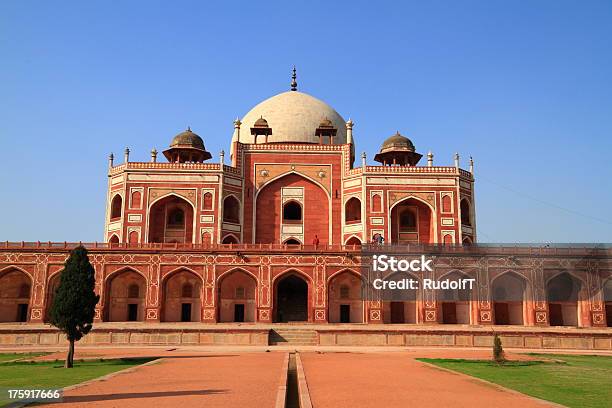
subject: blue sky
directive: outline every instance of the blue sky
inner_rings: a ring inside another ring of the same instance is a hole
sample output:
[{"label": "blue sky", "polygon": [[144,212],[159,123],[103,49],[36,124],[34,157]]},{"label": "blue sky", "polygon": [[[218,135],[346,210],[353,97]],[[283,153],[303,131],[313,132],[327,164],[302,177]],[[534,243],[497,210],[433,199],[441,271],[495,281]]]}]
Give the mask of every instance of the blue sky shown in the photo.
[{"label": "blue sky", "polygon": [[353,118],[357,152],[367,151],[370,163],[381,142],[397,130],[411,138],[420,152],[434,151],[436,165],[451,165],[454,151],[461,153],[463,168],[471,154],[476,162],[477,220],[480,242],[610,242],[612,186],[612,3],[608,1],[482,1],[218,2],[150,1],[118,2],[66,2],[3,1],[0,5],[0,140],[4,153],[0,162],[0,240],[103,240],[107,157],[112,150],[119,159],[128,145],[134,161],[148,160],[151,147],[161,150],[188,125],[201,136],[217,161],[220,149],[228,150],[234,117],[243,116],[257,102],[289,88],[291,66],[297,64],[299,88],[331,104],[342,116]]}]

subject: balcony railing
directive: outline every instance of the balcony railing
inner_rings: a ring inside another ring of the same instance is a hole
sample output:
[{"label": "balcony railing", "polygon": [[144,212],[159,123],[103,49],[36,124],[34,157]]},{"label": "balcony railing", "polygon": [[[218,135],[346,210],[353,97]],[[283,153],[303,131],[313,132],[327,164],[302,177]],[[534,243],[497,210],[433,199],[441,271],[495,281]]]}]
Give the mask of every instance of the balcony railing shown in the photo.
[{"label": "balcony railing", "polygon": [[352,245],[330,244],[307,245],[265,244],[219,244],[165,243],[111,243],[89,242],[18,242],[2,241],[0,245],[0,250],[51,250],[66,251],[81,245],[91,250],[131,251],[193,251],[216,252],[321,252],[353,254],[362,252],[399,254],[408,253],[412,254],[449,255],[505,255],[528,256],[585,256],[612,257],[612,244],[555,244],[551,245],[531,244],[484,244],[462,245],[434,244],[409,244],[405,245],[391,244],[374,244]]}]

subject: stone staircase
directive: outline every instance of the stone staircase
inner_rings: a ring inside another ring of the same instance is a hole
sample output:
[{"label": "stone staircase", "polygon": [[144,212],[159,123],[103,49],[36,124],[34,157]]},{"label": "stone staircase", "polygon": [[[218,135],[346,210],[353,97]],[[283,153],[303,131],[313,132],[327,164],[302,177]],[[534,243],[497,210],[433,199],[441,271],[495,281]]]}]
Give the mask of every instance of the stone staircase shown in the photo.
[{"label": "stone staircase", "polygon": [[312,345],[314,346],[319,344],[318,335],[316,331],[317,330],[284,328],[276,328],[269,331],[269,345]]}]

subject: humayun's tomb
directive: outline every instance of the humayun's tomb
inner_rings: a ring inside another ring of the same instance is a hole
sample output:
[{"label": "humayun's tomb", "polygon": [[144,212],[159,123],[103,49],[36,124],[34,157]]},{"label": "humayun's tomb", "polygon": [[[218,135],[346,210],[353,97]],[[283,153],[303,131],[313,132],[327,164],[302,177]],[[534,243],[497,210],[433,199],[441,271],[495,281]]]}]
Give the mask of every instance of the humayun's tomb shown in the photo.
[{"label": "humayun's tomb", "polygon": [[[493,329],[503,334],[507,347],[612,349],[612,284],[612,249],[608,246],[482,246],[477,244],[473,162],[464,170],[457,154],[448,166],[436,165],[430,151],[423,160],[412,141],[398,132],[383,141],[372,166],[364,153],[356,157],[354,124],[319,99],[298,91],[294,73],[291,89],[263,101],[234,123],[228,159],[223,152],[213,161],[201,137],[189,128],[173,137],[161,160],[154,148],[149,162],[130,162],[128,148],[120,165],[109,156],[107,207],[104,226],[104,243],[84,243],[96,272],[96,289],[100,296],[93,332],[83,341],[100,344],[274,344],[285,341],[307,344],[435,345],[477,346],[490,344]],[[66,256],[78,243],[20,242],[0,241],[0,344],[58,344],[63,341],[58,332],[45,322]],[[366,276],[369,266],[363,249],[373,245],[401,253],[430,254],[435,257],[434,271],[412,275],[416,278],[470,277],[477,280],[474,289],[436,292],[418,289],[410,300],[388,301],[363,295],[369,289]],[[512,293],[512,299],[499,297],[500,293]]]}]

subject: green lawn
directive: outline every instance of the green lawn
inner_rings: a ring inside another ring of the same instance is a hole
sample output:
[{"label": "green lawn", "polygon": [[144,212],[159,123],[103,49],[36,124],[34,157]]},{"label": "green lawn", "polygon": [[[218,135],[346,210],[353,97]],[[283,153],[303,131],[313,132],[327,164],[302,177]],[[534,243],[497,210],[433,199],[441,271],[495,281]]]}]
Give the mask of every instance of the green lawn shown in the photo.
[{"label": "green lawn", "polygon": [[489,361],[477,360],[443,359],[429,359],[423,358],[418,360],[463,373],[495,383],[522,393],[571,407],[610,407],[612,403],[612,357],[606,356],[531,354],[533,356],[556,360],[559,362],[541,361],[509,362],[503,365],[497,365]]},{"label": "green lawn", "polygon": [[[129,359],[95,360],[75,360],[74,368],[70,369],[63,368],[64,361],[32,362],[19,361],[11,362],[0,362],[0,388],[60,388],[79,383],[151,361],[151,358],[133,358]],[[8,404],[7,395],[0,395],[0,406]],[[4,361],[13,359],[7,357]]]}]

